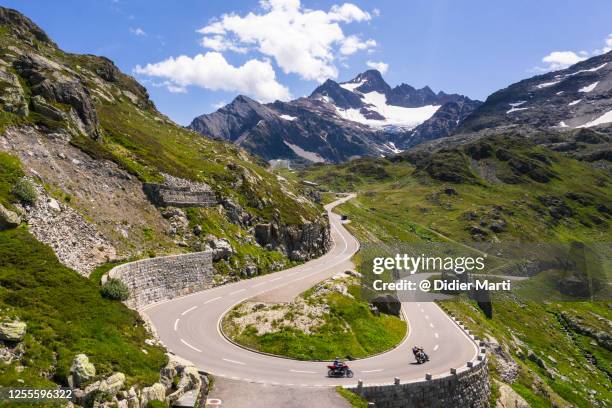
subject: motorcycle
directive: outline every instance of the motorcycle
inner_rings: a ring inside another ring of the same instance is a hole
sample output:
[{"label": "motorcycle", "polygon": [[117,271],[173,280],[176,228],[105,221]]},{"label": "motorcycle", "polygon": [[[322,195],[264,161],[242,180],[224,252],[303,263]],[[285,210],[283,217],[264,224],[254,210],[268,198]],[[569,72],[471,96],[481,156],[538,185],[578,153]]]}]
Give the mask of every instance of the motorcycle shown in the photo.
[{"label": "motorcycle", "polygon": [[353,372],[349,367],[348,365],[344,364],[342,366],[338,366],[330,365],[327,366],[328,370],[328,377],[341,377],[352,378],[353,376]]},{"label": "motorcycle", "polygon": [[413,347],[413,353],[415,357],[418,364],[423,364],[428,361],[429,361],[429,356],[425,353],[423,349],[415,347],[414,349]]}]

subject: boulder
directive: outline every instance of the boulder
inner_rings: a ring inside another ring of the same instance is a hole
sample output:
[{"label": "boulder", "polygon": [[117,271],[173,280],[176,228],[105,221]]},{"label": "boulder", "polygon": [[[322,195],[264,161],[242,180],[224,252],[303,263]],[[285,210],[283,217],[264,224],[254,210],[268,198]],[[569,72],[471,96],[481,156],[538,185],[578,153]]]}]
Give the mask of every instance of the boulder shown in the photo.
[{"label": "boulder", "polygon": [[223,259],[227,259],[234,254],[234,250],[228,240],[224,238],[218,238],[210,234],[207,238],[207,244],[212,251],[213,255],[213,261],[217,261]]},{"label": "boulder", "polygon": [[[193,390],[199,390],[202,384],[202,381],[199,373],[196,367],[189,361],[174,355],[168,354],[169,360],[165,367],[160,372],[160,381],[162,385],[164,385],[166,392],[171,392],[166,399],[171,403],[179,399],[187,392]],[[178,375],[179,379],[178,384],[173,383]]]},{"label": "boulder", "polygon": [[381,312],[389,315],[400,316],[401,304],[398,298],[395,295],[388,294],[384,295],[380,295],[374,298],[370,303],[377,308]]},{"label": "boulder", "polygon": [[180,376],[180,379],[175,391],[167,397],[170,404],[179,399],[187,392],[193,390],[197,391],[201,388],[202,382],[201,378],[196,367],[194,366],[187,366],[182,369]]},{"label": "boulder", "polygon": [[143,388],[141,394],[140,407],[145,408],[150,401],[165,401],[165,396],[166,390],[163,384],[159,383],[155,383],[148,387]]},{"label": "boulder", "polygon": [[494,380],[498,386],[499,396],[496,401],[495,408],[529,408],[530,406],[527,402],[508,385],[496,380]]},{"label": "boulder", "polygon": [[2,230],[14,228],[20,225],[21,219],[19,215],[13,211],[7,209],[0,203],[0,231]]},{"label": "boulder", "polygon": [[68,382],[71,388],[79,388],[82,384],[91,379],[95,376],[96,372],[95,366],[89,361],[88,357],[84,354],[77,354],[74,359],[70,369],[70,375],[68,379]]},{"label": "boulder", "polygon": [[12,342],[18,342],[24,339],[27,327],[26,323],[16,319],[17,320],[11,320],[0,322],[0,340]]},{"label": "boulder", "polygon": [[80,397],[80,401],[90,401],[98,395],[109,395],[114,396],[123,388],[126,378],[124,374],[119,372],[113,374],[105,379],[95,382],[87,386]]}]

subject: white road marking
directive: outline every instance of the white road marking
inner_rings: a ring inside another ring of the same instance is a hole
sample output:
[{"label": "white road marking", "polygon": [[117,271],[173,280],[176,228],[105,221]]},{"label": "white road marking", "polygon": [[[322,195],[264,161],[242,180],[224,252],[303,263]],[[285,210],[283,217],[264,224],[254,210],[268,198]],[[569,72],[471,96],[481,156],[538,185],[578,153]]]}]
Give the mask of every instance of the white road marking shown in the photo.
[{"label": "white road marking", "polygon": [[425,319],[429,319],[429,316],[427,315],[425,315]]},{"label": "white road marking", "polygon": [[181,316],[183,316],[192,311],[196,309],[197,307],[198,306],[194,306],[186,310],[181,313]]},{"label": "white road marking", "polygon": [[234,295],[240,293],[244,291],[246,291],[246,289],[242,289],[232,292],[230,292],[229,295]]},{"label": "white road marking", "polygon": [[433,349],[433,351],[437,351],[439,347],[439,346],[440,345],[436,344]]},{"label": "white road marking", "polygon": [[198,352],[202,352],[201,350],[193,346],[187,342],[185,340],[181,338],[180,340],[183,344],[192,349]]},{"label": "white road marking", "polygon": [[281,277],[277,277],[279,278],[272,279],[268,282],[274,282],[279,280],[283,278]]},{"label": "white road marking", "polygon": [[297,370],[290,369],[289,371],[295,373],[304,373],[311,374],[315,374],[317,373],[313,371]]},{"label": "white road marking", "polygon": [[178,324],[180,319],[178,318],[177,318],[174,323],[174,331],[177,331],[178,329]]},{"label": "white road marking", "polygon": [[256,284],[252,286],[253,288],[265,285],[267,282],[263,282]]},{"label": "white road marking", "polygon": [[221,360],[228,362],[240,365],[246,365],[246,363],[241,362],[237,361],[224,358]]},{"label": "white road marking", "polygon": [[439,338],[439,334],[438,333],[434,333],[435,338]]},{"label": "white road marking", "polygon": [[215,297],[217,298],[210,299],[204,302],[203,304],[207,304],[215,301],[221,299],[221,297]]},{"label": "white road marking", "polygon": [[434,328],[434,324],[432,323],[430,323],[430,327],[433,328]]},{"label": "white road marking", "polygon": [[380,372],[384,370],[382,369],[376,369],[372,370],[364,370],[360,372],[362,373],[369,373]]},{"label": "white road marking", "polygon": [[290,277],[295,275],[299,272],[295,272],[288,274],[287,277]]}]

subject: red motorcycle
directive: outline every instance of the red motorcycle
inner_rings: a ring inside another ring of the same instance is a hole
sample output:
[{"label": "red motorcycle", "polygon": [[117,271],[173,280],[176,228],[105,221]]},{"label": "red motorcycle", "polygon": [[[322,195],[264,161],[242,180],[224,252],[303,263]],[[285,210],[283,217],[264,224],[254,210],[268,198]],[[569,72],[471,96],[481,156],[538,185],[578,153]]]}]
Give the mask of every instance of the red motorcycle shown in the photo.
[{"label": "red motorcycle", "polygon": [[344,364],[340,365],[342,366],[329,365],[327,366],[328,370],[328,377],[341,377],[352,378],[353,376],[353,372],[349,367],[348,365]]}]

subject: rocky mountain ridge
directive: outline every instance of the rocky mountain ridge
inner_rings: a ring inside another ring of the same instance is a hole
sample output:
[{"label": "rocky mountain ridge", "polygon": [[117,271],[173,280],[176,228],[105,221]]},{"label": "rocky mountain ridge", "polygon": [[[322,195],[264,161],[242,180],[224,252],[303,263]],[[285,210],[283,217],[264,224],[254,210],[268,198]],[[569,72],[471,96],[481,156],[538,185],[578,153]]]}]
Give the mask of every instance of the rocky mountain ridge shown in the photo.
[{"label": "rocky mountain ridge", "polygon": [[373,156],[390,155],[421,141],[448,135],[480,102],[456,94],[434,93],[428,86],[418,90],[404,83],[391,89],[377,70],[370,70],[358,75],[348,82],[338,83],[332,80],[327,80],[313,91],[311,95],[287,102],[278,101],[268,104],[261,104],[241,94],[229,104],[210,114],[202,115],[194,119],[189,127],[204,135],[231,141],[266,159],[286,159],[310,162],[338,162],[361,156]]}]

